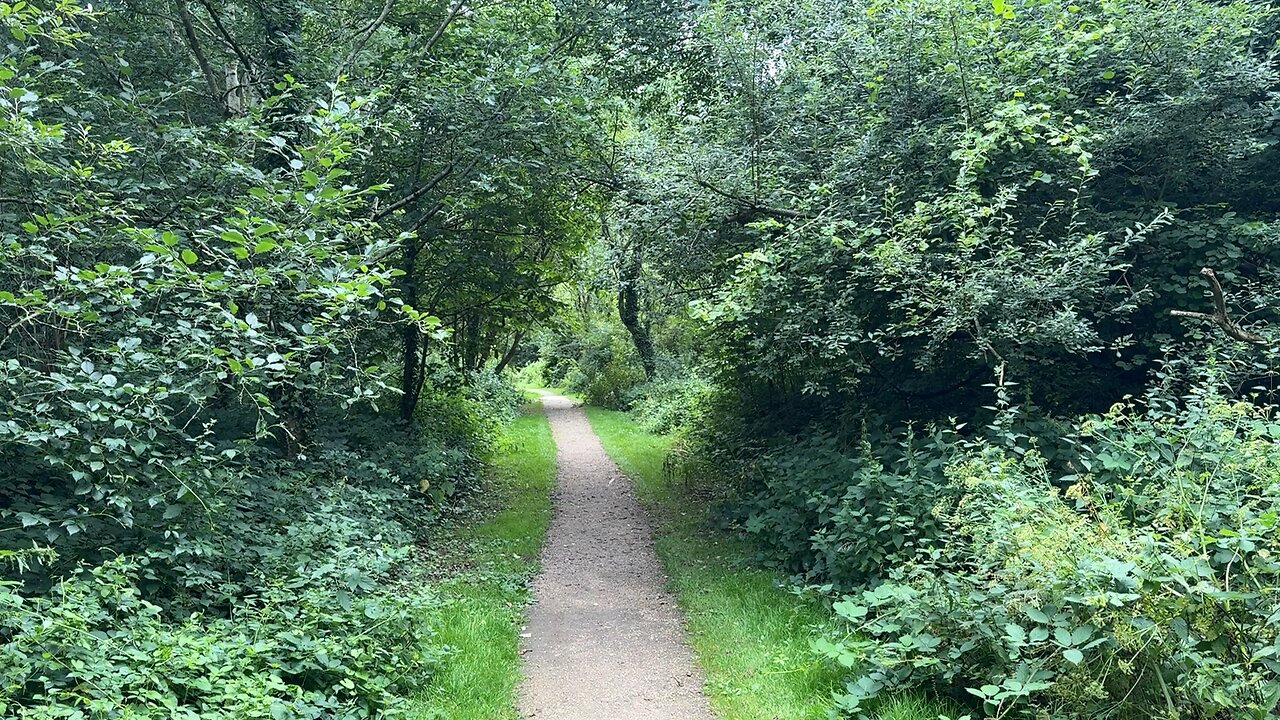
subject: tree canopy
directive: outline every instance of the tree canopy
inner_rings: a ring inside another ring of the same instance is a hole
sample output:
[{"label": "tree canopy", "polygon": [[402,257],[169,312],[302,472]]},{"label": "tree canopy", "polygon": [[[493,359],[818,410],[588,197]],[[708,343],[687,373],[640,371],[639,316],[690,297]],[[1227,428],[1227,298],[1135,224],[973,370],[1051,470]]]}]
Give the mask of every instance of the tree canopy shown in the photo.
[{"label": "tree canopy", "polygon": [[1280,339],[1280,15],[1268,0],[480,0],[28,0],[0,3],[0,579],[0,715],[20,717],[393,717],[445,654],[423,614],[431,584],[406,581],[437,520],[468,507],[499,428],[519,402],[512,378],[571,386],[596,403],[630,408],[679,436],[671,471],[715,476],[720,515],[855,632],[821,638],[814,650],[847,676],[835,711],[864,717],[885,692],[921,688],[995,718],[1154,717],[1271,717],[1278,705],[1276,376]]}]

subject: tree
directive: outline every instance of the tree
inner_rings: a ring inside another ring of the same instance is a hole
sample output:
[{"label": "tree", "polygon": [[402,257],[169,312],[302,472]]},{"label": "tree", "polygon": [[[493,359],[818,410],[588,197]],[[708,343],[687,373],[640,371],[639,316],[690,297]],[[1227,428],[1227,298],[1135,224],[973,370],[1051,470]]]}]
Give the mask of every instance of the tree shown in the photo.
[{"label": "tree", "polygon": [[[978,2],[897,3],[869,1],[856,3],[715,3],[697,17],[688,53],[706,59],[696,68],[681,69],[650,89],[656,99],[634,126],[663,151],[644,165],[659,179],[639,184],[655,189],[633,204],[633,223],[650,228],[647,257],[663,259],[648,270],[677,287],[687,278],[734,275],[690,295],[720,349],[716,354],[727,383],[740,378],[771,393],[830,396],[834,408],[871,404],[911,416],[944,416],[974,405],[994,377],[1022,384],[1038,403],[1065,411],[1096,407],[1142,387],[1155,358],[1186,331],[1168,313],[1202,308],[1197,268],[1212,266],[1260,300],[1273,276],[1275,217],[1254,179],[1274,144],[1268,115],[1276,70],[1265,50],[1269,15],[1259,3],[1081,4],[1001,3],[998,11]],[[1267,319],[1275,306],[1249,298],[1243,304]],[[1065,373],[1076,379],[1069,390],[1055,380]]]}]

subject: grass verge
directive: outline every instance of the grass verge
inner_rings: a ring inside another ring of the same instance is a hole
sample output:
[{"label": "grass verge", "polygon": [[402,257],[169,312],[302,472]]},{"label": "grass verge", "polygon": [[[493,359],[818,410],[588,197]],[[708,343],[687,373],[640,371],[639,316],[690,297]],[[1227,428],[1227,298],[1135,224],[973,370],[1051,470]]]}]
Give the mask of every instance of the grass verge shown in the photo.
[{"label": "grass verge", "polygon": [[741,540],[709,526],[704,506],[683,489],[664,482],[662,468],[671,439],[645,432],[627,414],[588,407],[587,415],[610,456],[635,481],[638,494],[650,512],[655,525],[657,550],[687,618],[691,643],[706,674],[707,691],[718,715],[736,720],[806,720],[824,718],[832,690],[837,686],[838,674],[816,659],[808,647],[813,628],[828,621],[826,612],[778,587],[772,573],[749,566],[750,550]]},{"label": "grass verge", "polygon": [[518,720],[513,698],[519,677],[518,633],[528,599],[527,582],[536,569],[537,557],[550,519],[550,495],[555,479],[555,446],[545,417],[535,410],[523,413],[506,432],[493,465],[492,486],[484,491],[486,502],[469,514],[472,518],[442,532],[434,558],[427,563],[435,568],[437,588],[444,599],[436,624],[438,639],[453,650],[425,693],[415,699],[414,720]]},{"label": "grass verge", "polygon": [[[707,515],[711,502],[696,490],[664,480],[663,466],[672,439],[644,431],[627,413],[587,407],[588,418],[611,458],[634,480],[637,491],[655,521],[655,546],[685,614],[695,653],[706,674],[707,691],[718,716],[734,720],[817,720],[827,718],[831,695],[840,685],[840,672],[817,660],[808,643],[831,619],[827,611],[779,587],[774,573],[751,566],[752,548],[740,538],[712,526]],[[955,709],[909,693],[883,702],[877,714],[877,720],[936,720],[943,715],[957,716]]]}]

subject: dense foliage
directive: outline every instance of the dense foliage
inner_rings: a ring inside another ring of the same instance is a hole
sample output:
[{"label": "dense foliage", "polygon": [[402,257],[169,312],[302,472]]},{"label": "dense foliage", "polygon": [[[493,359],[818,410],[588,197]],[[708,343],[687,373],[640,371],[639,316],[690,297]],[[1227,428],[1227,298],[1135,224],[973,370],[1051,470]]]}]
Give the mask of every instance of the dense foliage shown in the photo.
[{"label": "dense foliage", "polygon": [[448,651],[431,633],[436,598],[421,559],[436,519],[457,509],[475,489],[491,440],[521,398],[499,375],[527,326],[551,312],[552,293],[592,225],[597,198],[576,185],[570,167],[589,166],[608,102],[586,71],[607,40],[583,31],[596,19],[532,1],[476,7],[428,2],[107,2],[95,7],[62,1],[0,3],[0,507],[0,716],[21,718],[363,718],[401,715]]},{"label": "dense foliage", "polygon": [[1280,150],[1280,15],[1264,1],[881,0],[741,3],[725,0],[697,9],[665,75],[643,86],[614,142],[618,156],[604,228],[570,308],[540,337],[543,373],[600,403],[633,408],[654,426],[682,433],[668,464],[682,476],[711,473],[731,493],[723,516],[758,543],[764,558],[831,604],[843,630],[815,643],[815,651],[849,673],[835,707],[852,717],[873,716],[878,699],[913,687],[962,703],[974,718],[1264,718],[1280,709],[1276,527],[1280,208],[1275,169]]},{"label": "dense foliage", "polygon": [[635,409],[652,429],[679,433],[667,472],[715,475],[730,498],[719,513],[799,585],[827,601],[843,625],[814,649],[848,676],[835,710],[864,717],[886,693],[918,688],[991,718],[1269,718],[1280,706],[1276,384],[1280,345],[1280,14],[1268,0],[941,0],[587,1],[133,0],[98,5],[0,1],[0,688],[5,717],[381,717],[399,714],[447,653],[430,631],[436,598],[419,559],[435,520],[466,503],[493,435],[519,399],[504,377],[573,388],[595,404]]}]

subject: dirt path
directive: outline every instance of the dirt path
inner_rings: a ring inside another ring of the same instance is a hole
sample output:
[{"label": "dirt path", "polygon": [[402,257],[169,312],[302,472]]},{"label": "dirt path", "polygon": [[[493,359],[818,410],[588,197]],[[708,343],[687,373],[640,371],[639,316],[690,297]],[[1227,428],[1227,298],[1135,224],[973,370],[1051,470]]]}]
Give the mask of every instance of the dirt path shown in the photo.
[{"label": "dirt path", "polygon": [[681,614],[665,587],[665,578],[654,550],[648,523],[629,482],[606,454],[581,409],[564,397],[544,394],[543,401],[558,449],[558,473],[553,517],[542,555],[542,569],[533,586],[535,602],[528,615],[525,662],[519,705],[523,717],[541,720],[711,720],[699,672],[684,638]]}]

